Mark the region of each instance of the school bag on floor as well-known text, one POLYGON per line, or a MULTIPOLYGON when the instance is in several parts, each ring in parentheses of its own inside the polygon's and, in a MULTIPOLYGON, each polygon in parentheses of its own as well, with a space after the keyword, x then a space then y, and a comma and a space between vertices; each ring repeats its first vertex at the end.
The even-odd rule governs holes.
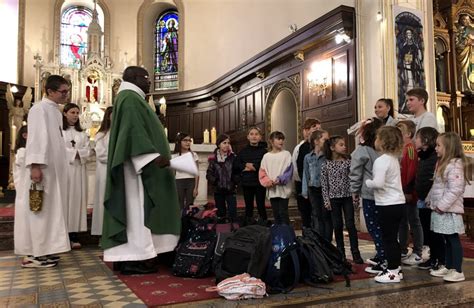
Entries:
POLYGON ((269 294, 282 293, 287 293, 294 289, 299 282, 300 278, 300 267, 297 250, 296 236, 292 227, 288 225, 283 224, 279 225, 273 225, 270 229, 272 245, 271 248, 272 249, 267 268, 264 281, 267 285, 269 294))
POLYGON ((350 285, 350 280, 348 275, 352 273, 352 265, 347 261, 339 250, 330 242, 325 239, 317 232, 310 228, 303 228, 303 234, 302 238, 305 239, 313 245, 313 246, 322 253, 315 256, 322 262, 323 257, 328 267, 332 270, 332 275, 340 275, 344 276, 346 282, 346 286, 349 287, 350 285))
POLYGON ((226 279, 222 281, 215 287, 210 287, 206 288, 206 292, 212 292, 217 291, 220 296, 222 296, 228 300, 236 300, 258 298, 262 298, 267 295, 265 283, 261 280, 257 278, 251 277, 249 274, 246 273, 238 275, 226 279))
POLYGON ((176 255, 173 267, 173 273, 175 276, 186 277, 199 278, 208 276, 210 274, 216 241, 216 233, 205 228, 205 226, 197 226, 188 239, 179 244, 176 250, 176 255))
POLYGON ((224 248, 220 262, 217 264, 215 272, 216 278, 216 284, 227 278, 246 273, 253 277, 262 278, 265 272, 268 260, 271 250, 270 230, 266 227, 255 225, 240 228, 232 233, 233 234, 225 239, 224 248))

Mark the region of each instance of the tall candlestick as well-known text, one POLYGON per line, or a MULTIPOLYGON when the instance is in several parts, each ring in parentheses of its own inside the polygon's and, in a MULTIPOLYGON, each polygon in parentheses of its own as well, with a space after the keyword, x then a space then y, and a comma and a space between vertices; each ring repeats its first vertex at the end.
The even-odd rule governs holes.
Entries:
POLYGON ((3 131, 0 131, 0 156, 3 156, 3 131))
POLYGON ((16 127, 13 123, 12 125, 11 128, 11 149, 13 150, 15 148, 16 140, 16 127))
POLYGON ((166 126, 164 129, 166 137, 168 137, 168 130, 166 126))
POLYGON ((212 127, 211 132, 211 143, 214 144, 216 143, 217 139, 217 132, 215 128, 216 127, 212 127))
POLYGON ((209 144, 209 133, 208 129, 205 129, 203 135, 203 143, 205 144, 209 144))

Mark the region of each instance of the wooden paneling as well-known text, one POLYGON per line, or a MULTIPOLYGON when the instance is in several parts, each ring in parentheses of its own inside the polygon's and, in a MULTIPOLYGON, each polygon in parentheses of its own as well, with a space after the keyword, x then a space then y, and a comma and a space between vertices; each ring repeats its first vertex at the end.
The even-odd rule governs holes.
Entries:
POLYGON ((347 51, 343 53, 332 57, 332 69, 333 73, 332 84, 332 96, 333 100, 344 98, 349 96, 349 86, 348 88, 349 80, 349 67, 348 62, 347 51))
POLYGON ((264 121, 264 106, 262 98, 262 90, 259 90, 254 92, 254 114, 255 122, 258 123, 264 121))

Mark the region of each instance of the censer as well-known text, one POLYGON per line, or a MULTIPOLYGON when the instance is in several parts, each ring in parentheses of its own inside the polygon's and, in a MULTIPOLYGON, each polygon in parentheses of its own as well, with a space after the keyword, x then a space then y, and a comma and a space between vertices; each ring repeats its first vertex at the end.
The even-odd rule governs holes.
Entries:
POLYGON ((31 183, 29 198, 30 211, 37 212, 41 211, 43 203, 43 188, 41 184, 37 183, 31 183))

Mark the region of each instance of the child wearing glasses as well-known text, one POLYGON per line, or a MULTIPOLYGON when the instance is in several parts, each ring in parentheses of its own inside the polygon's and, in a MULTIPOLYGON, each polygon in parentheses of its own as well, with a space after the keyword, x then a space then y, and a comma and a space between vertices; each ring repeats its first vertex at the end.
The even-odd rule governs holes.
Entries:
MULTIPOLYGON (((198 192, 199 176, 195 176, 185 172, 177 171, 175 176, 179 202, 181 209, 193 204, 198 192)), ((193 159, 198 166, 199 160, 197 154, 191 150, 191 145, 192 141, 190 135, 186 133, 181 132, 177 134, 175 146, 172 156, 174 158, 189 152, 193 155, 193 159)))

